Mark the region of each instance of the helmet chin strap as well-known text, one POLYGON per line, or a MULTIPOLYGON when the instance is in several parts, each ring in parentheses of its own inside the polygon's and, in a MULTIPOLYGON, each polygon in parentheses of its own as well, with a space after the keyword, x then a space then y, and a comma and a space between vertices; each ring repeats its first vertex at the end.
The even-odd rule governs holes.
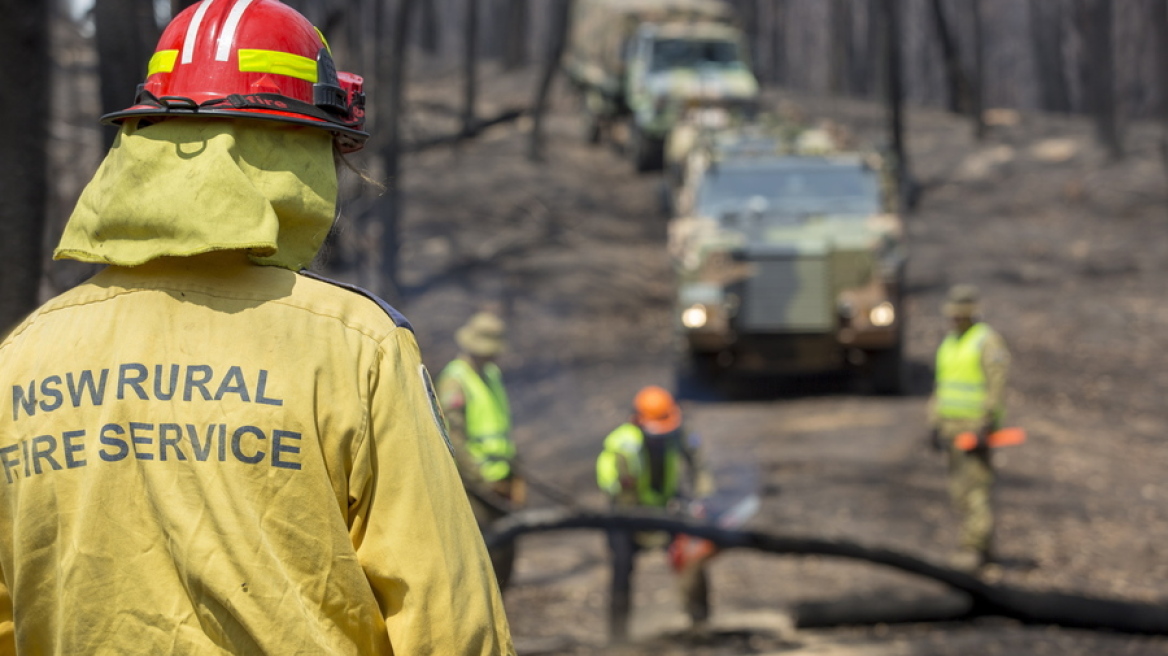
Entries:
POLYGON ((268 93, 240 94, 231 94, 223 98, 212 99, 199 103, 190 98, 178 96, 155 96, 140 86, 135 104, 154 106, 169 112, 184 113, 197 113, 201 110, 210 109, 274 109, 307 116, 352 129, 359 129, 360 120, 345 120, 318 107, 283 95, 268 93))

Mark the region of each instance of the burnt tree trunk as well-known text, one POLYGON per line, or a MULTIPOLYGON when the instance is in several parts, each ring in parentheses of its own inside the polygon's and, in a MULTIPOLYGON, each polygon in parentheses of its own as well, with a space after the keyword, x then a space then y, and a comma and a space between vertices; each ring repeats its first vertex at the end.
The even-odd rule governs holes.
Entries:
POLYGON ((897 207, 899 211, 906 212, 912 209, 915 194, 908 157, 904 142, 903 109, 903 78, 901 62, 900 0, 881 0, 881 19, 883 30, 884 94, 887 116, 891 155, 894 160, 897 184, 897 207))
POLYGON ((555 9, 551 12, 552 24, 549 29, 547 52, 532 108, 533 121, 529 145, 529 158, 534 161, 542 161, 544 157, 544 134, 543 123, 548 97, 557 71, 558 71, 568 37, 573 0, 559 0, 555 9))
POLYGON ((984 105, 984 56, 983 20, 981 8, 982 0, 964 0, 968 13, 967 19, 971 27, 971 38, 972 62, 971 72, 968 78, 968 114, 972 122, 975 138, 980 141, 985 138, 984 105))
POLYGON ((944 0, 931 0, 931 13, 941 52, 945 73, 946 108, 953 113, 961 113, 966 111, 970 104, 968 79, 960 60, 960 55, 950 22, 945 16, 944 7, 944 0))
POLYGON ((505 70, 513 70, 527 64, 528 15, 529 13, 528 0, 507 0, 505 7, 505 28, 503 32, 502 57, 502 64, 505 70))
POLYGON ((1162 163, 1168 168, 1168 4, 1160 0, 1154 0, 1151 4, 1149 21, 1153 34, 1152 44, 1155 51, 1155 67, 1160 79, 1160 93, 1156 110, 1163 130, 1160 144, 1162 163))
POLYGON ((20 59, 0 68, 0 87, 19 94, 19 100, 0 103, 0 192, 0 280, 0 334, 6 333, 9 329, 37 306, 39 285, 42 271, 42 244, 48 198, 47 150, 49 139, 50 96, 51 90, 50 3, 15 0, 0 0, 0 40, 13 52, 20 53, 20 59))
POLYGON ((380 78, 388 83, 385 108, 382 115, 386 118, 380 128, 385 131, 380 154, 385 170, 388 188, 381 198, 380 216, 381 220, 380 278, 384 286, 382 293, 391 302, 398 302, 399 288, 400 221, 402 206, 400 187, 401 132, 400 128, 406 79, 407 41, 415 0, 398 0, 397 12, 394 18, 390 57, 380 78))
POLYGON ((1087 109, 1094 120, 1097 138, 1112 159, 1120 159, 1123 154, 1118 124, 1118 115, 1115 82, 1114 49, 1112 37, 1113 10, 1111 0, 1078 0, 1076 20, 1085 47, 1081 63, 1081 74, 1083 78, 1087 109))
POLYGON ((873 16, 870 3, 860 2, 852 6, 857 11, 856 15, 853 38, 857 38, 852 48, 853 54, 851 70, 851 87, 855 95, 859 97, 868 97, 872 94, 873 82, 873 62, 870 56, 871 46, 870 40, 872 31, 870 26, 873 22, 873 16), (858 20, 860 16, 864 20, 858 20))
POLYGON ((441 33, 436 4, 438 0, 426 0, 420 4, 420 45, 424 53, 431 56, 439 54, 441 43, 441 33))
POLYGON ((1063 0, 1030 0, 1029 5, 1030 32, 1039 105, 1045 111, 1069 113, 1072 108, 1063 52, 1063 0))
POLYGON ((850 0, 832 0, 829 13, 830 28, 829 87, 834 94, 849 95, 853 92, 851 85, 851 78, 853 39, 852 41, 853 21, 852 10, 850 0))
MULTIPOLYGON (((132 104, 138 84, 144 81, 147 65, 159 35, 154 16, 154 9, 152 0, 96 0, 94 7, 95 38, 99 61, 100 95, 103 114, 124 109, 132 104)), ((117 127, 105 126, 103 130, 103 139, 107 149, 112 144, 117 133, 117 127)))
POLYGON ((464 32, 464 85, 462 121, 463 132, 469 134, 475 132, 476 113, 477 75, 478 45, 479 0, 466 0, 466 6, 464 32))
POLYGON ((885 45, 886 31, 884 27, 884 21, 885 9, 883 5, 884 0, 868 0, 867 4, 868 16, 866 49, 867 49, 867 71, 869 80, 866 97, 879 98, 884 96, 886 87, 885 45))

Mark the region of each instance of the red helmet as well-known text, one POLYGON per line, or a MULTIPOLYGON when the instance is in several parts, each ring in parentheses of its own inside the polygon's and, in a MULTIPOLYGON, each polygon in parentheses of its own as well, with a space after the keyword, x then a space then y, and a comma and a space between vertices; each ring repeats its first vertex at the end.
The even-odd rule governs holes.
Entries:
POLYGON ((359 150, 369 135, 363 131, 364 117, 363 78, 353 74, 336 71, 329 48, 321 33, 302 15, 277 0, 203 0, 180 13, 164 31, 149 64, 146 82, 140 85, 133 107, 101 117, 103 122, 116 124, 133 117, 181 116, 244 117, 280 121, 322 128, 332 132, 342 153, 359 150))

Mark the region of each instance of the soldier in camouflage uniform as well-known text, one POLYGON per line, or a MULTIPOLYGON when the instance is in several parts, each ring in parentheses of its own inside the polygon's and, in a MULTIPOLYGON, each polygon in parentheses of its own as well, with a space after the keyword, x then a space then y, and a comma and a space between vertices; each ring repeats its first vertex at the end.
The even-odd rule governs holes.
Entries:
POLYGON ((979 292, 974 286, 958 285, 951 289, 943 310, 952 322, 952 328, 937 352, 935 389, 929 404, 931 439, 935 449, 948 452, 950 477, 950 495, 962 521, 959 553, 955 555, 953 565, 963 569, 976 569, 991 561, 994 520, 991 499, 991 489, 994 477, 988 440, 990 434, 1001 427, 1004 410, 1004 396, 1010 357, 1003 338, 979 318, 979 292), (955 446, 955 438, 966 431, 977 435, 977 446, 967 452, 955 446))
MULTIPOLYGON (((510 435, 511 420, 509 403, 500 370, 495 361, 505 347, 505 323, 492 312, 478 312, 454 335, 460 349, 460 355, 445 367, 438 379, 437 390, 459 471, 468 490, 472 508, 480 527, 484 528, 507 514, 509 509, 525 504, 526 486, 514 469, 516 450, 510 435)), ((512 572, 515 555, 514 542, 491 550, 490 554, 500 589, 505 588, 512 572)))

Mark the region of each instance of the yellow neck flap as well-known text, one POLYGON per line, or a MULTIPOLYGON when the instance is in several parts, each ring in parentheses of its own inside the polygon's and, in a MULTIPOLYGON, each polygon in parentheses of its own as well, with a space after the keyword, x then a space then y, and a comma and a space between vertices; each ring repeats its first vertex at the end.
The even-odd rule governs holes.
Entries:
POLYGON ((163 256, 189 256, 212 251, 245 250, 255 263, 299 270, 313 261, 334 220, 337 186, 331 136, 324 130, 256 120, 183 119, 138 128, 136 121, 127 121, 93 179, 85 188, 67 224, 53 258, 133 267, 163 256))

